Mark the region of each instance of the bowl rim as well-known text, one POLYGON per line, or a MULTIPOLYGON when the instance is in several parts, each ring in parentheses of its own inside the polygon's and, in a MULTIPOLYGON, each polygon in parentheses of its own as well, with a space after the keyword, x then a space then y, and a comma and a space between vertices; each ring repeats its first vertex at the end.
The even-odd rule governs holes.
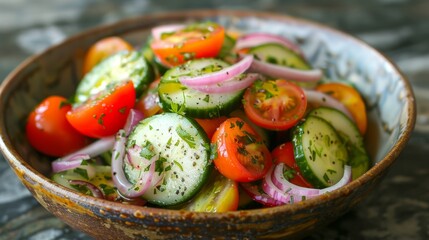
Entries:
POLYGON ((167 217, 171 219, 181 219, 186 214, 192 213, 194 218, 243 218, 243 216, 266 216, 278 212, 293 212, 308 208, 312 208, 318 205, 320 201, 330 201, 348 194, 353 190, 361 186, 390 167, 403 149, 410 138, 416 121, 416 107, 414 94, 410 82, 392 60, 365 42, 351 35, 321 23, 284 14, 262 11, 247 10, 199 9, 191 10, 169 11, 143 15, 125 19, 112 23, 94 27, 71 36, 59 43, 48 48, 40 53, 29 57, 16 67, 13 71, 9 73, 0 86, 0 112, 5 112, 5 106, 10 94, 9 90, 14 88, 18 83, 14 79, 18 77, 23 70, 34 61, 46 54, 83 37, 103 33, 111 29, 117 29, 121 25, 130 25, 130 27, 120 30, 127 33, 134 29, 144 29, 154 25, 156 19, 163 21, 197 19, 220 16, 239 17, 252 17, 260 19, 273 20, 284 23, 297 23, 311 26, 318 29, 338 35, 355 43, 374 53, 386 61, 400 78, 408 94, 404 97, 408 100, 408 119, 403 133, 388 153, 378 163, 374 165, 364 174, 344 187, 324 195, 289 205, 284 205, 275 207, 233 211, 222 213, 195 212, 184 210, 175 210, 132 205, 125 205, 120 203, 88 196, 68 189, 56 183, 36 170, 22 158, 12 144, 5 125, 5 116, 0 116, 0 149, 16 174, 24 174, 51 192, 67 195, 70 200, 78 202, 84 201, 88 204, 96 206, 102 209, 107 209, 131 215, 136 212, 159 217, 167 217))

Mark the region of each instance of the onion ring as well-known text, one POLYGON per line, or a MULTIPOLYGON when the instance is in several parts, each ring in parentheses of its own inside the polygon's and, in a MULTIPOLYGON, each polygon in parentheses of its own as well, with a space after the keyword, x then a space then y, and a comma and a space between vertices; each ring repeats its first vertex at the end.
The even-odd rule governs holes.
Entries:
POLYGON ((262 187, 265 193, 266 193, 275 200, 284 203, 291 203, 290 201, 290 197, 288 194, 281 190, 276 186, 275 185, 272 180, 272 175, 274 168, 272 166, 263 179, 263 182, 262 187))
POLYGON ((342 112, 347 116, 354 122, 355 122, 355 120, 350 112, 341 102, 327 94, 314 90, 303 89, 305 94, 307 98, 307 102, 310 104, 320 106, 324 106, 334 108, 342 112))
POLYGON ((97 198, 105 199, 104 193, 96 186, 93 184, 87 181, 79 180, 69 180, 69 183, 72 185, 78 185, 87 187, 90 191, 92 195, 93 196, 97 198))
POLYGON ((249 67, 250 71, 260 73, 271 77, 300 82, 316 82, 320 80, 323 75, 322 71, 319 69, 303 70, 291 68, 290 67, 273 64, 254 59, 250 68, 249 67))
POLYGON ((155 171, 155 162, 159 156, 155 155, 150 159, 148 160, 150 165, 148 172, 140 179, 134 184, 130 183, 126 177, 124 171, 123 166, 125 155, 125 144, 127 139, 126 135, 125 130, 121 129, 116 136, 116 140, 113 151, 112 156, 112 171, 113 181, 118 190, 124 196, 132 198, 141 196, 150 186, 152 181, 152 177, 155 171))
POLYGON ((199 91, 206 93, 227 93, 241 90, 246 88, 252 84, 255 81, 261 77, 259 74, 253 73, 249 73, 245 75, 247 76, 241 77, 239 76, 227 81, 222 82, 217 84, 207 85, 197 86, 193 86, 192 88, 199 91))
POLYGON ((245 72, 251 65, 253 61, 253 55, 245 55, 240 61, 233 65, 227 67, 219 71, 214 72, 194 77, 186 76, 179 77, 179 81, 184 85, 189 87, 193 87, 197 86, 217 84, 232 79, 237 76, 245 72))
POLYGON ((294 43, 288 39, 284 37, 281 36, 268 33, 249 33, 237 39, 237 41, 235 47, 236 50, 253 47, 259 45, 267 43, 278 43, 293 51, 301 56, 305 56, 304 55, 299 46, 294 43))

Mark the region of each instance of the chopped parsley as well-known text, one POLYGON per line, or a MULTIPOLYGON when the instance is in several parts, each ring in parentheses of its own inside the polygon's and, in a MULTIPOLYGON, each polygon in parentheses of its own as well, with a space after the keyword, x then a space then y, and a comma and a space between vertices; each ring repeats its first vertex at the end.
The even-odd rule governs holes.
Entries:
POLYGON ((176 132, 181 139, 186 142, 189 146, 189 147, 194 149, 196 145, 194 137, 188 132, 185 130, 180 126, 179 125, 176 129, 176 132))
POLYGON ((218 146, 216 141, 215 143, 211 143, 210 146, 210 160, 214 160, 214 159, 218 158, 218 152, 217 150, 218 146))
POLYGON ((181 170, 182 171, 184 171, 183 167, 178 161, 174 160, 174 162, 173 160, 174 164, 178 166, 181 170))
POLYGON ((76 168, 72 171, 74 172, 81 176, 87 180, 89 180, 89 178, 87 170, 82 168, 76 168))
POLYGON ((141 147, 141 149, 139 155, 144 158, 149 160, 150 159, 155 156, 154 148, 153 144, 149 141, 145 141, 145 142, 141 147))

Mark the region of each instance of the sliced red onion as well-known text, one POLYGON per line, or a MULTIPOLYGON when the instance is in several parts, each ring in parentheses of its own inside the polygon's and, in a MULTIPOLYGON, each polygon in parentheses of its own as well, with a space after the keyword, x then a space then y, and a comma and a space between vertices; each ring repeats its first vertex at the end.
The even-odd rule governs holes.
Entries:
MULTIPOLYGON (((136 145, 132 147, 134 148, 128 148, 126 152, 126 157, 128 165, 129 164, 133 167, 137 169, 143 170, 144 169, 150 168, 156 158, 148 159, 144 158, 140 155, 141 151, 141 147, 137 145, 136 145)), ((163 179, 163 175, 159 173, 159 175, 151 173, 150 179, 151 183, 155 183, 150 185, 152 186, 157 186, 159 182, 163 179)))
POLYGON ((88 154, 81 153, 77 153, 72 155, 67 155, 67 157, 59 158, 52 162, 53 171, 56 172, 55 169, 56 166, 67 165, 72 165, 78 163, 80 164, 83 160, 88 160, 92 157, 88 154), (55 168, 54 166, 55 164, 55 168))
POLYGON ((62 160, 67 161, 80 155, 89 155, 90 157, 94 157, 99 155, 107 151, 111 150, 114 144, 115 138, 114 136, 110 136, 108 137, 102 138, 96 141, 77 151, 58 159, 58 160, 62 160))
POLYGON ((126 141, 127 140, 125 131, 121 129, 122 130, 119 130, 117 134, 116 139, 113 150, 112 157, 111 166, 112 164, 112 172, 113 180, 118 189, 121 187, 120 191, 125 193, 127 189, 132 188, 132 184, 126 179, 125 174, 123 168, 123 163, 125 155, 126 141))
POLYGON ((127 150, 125 154, 127 155, 125 156, 128 164, 135 168, 140 168, 139 162, 135 161, 139 159, 141 148, 138 146, 136 145, 131 148, 127 149, 127 150))
POLYGON ((86 154, 74 154, 76 155, 72 155, 67 158, 61 158, 54 161, 51 164, 52 169, 53 173, 56 173, 72 169, 79 167, 84 160, 88 160, 91 158, 90 155, 86 154))
POLYGON ((267 43, 278 43, 293 51, 298 54, 302 56, 304 55, 301 50, 300 47, 288 39, 280 36, 268 33, 249 33, 237 39, 236 46, 235 44, 235 49, 239 50, 241 49, 248 48, 267 43))
POLYGON ((95 196, 93 197, 104 199, 105 197, 102 191, 97 187, 93 184, 87 181, 79 180, 69 180, 69 183, 73 185, 79 185, 87 187, 91 192, 92 196, 95 196))
MULTIPOLYGON (((153 156, 150 160, 148 160, 150 165, 148 171, 143 173, 142 176, 138 181, 136 185, 140 188, 141 188, 139 192, 141 192, 142 193, 146 192, 152 184, 153 181, 154 183, 155 169, 156 165, 155 162, 158 158, 157 156, 153 156)), ((131 197, 135 197, 137 196, 131 195, 127 195, 131 197)), ((138 197, 139 196, 142 195, 139 193, 138 197)), ((159 182, 158 180, 157 183, 159 182)))
POLYGON ((290 195, 279 189, 272 181, 272 174, 274 169, 274 165, 268 172, 263 179, 263 182, 262 187, 265 192, 268 195, 277 201, 284 203, 291 203, 290 200, 290 195))
MULTIPOLYGON (((95 175, 95 170, 88 165, 82 166, 82 161, 88 160, 105 152, 111 150, 115 142, 115 136, 111 136, 102 138, 83 148, 79 150, 65 156, 57 159, 51 163, 52 171, 55 173, 77 168, 78 167, 86 168, 88 175, 92 177, 95 175)), ((133 127, 143 118, 143 114, 136 110, 131 110, 126 123, 125 127, 127 130, 127 136, 133 127)))
POLYGON ((319 195, 319 189, 311 188, 307 188, 296 185, 290 182, 285 178, 283 173, 286 166, 284 163, 280 163, 275 166, 272 178, 274 185, 284 192, 286 192, 288 195, 293 196, 293 202, 297 202, 306 199, 319 195))
POLYGON ((110 136, 108 137, 102 138, 94 142, 79 150, 65 156, 61 158, 56 159, 51 163, 52 169, 54 173, 67 170, 76 168, 76 167, 80 166, 83 160, 87 160, 91 158, 99 155, 107 151, 111 150, 114 144, 115 136, 110 136))
POLYGON ((249 73, 244 76, 245 77, 239 76, 238 76, 230 80, 226 81, 216 84, 209 85, 195 86, 191 87, 194 89, 205 93, 228 93, 241 90, 246 88, 252 84, 255 81, 261 77, 260 74, 253 73, 249 73))
POLYGON ((152 157, 151 159, 147 159, 143 157, 140 155, 141 151, 141 147, 137 145, 133 146, 133 148, 128 148, 126 152, 126 157, 129 164, 135 168, 140 169, 142 172, 145 168, 150 170, 148 172, 144 172, 144 178, 143 182, 147 182, 148 186, 147 187, 153 186, 157 186, 163 179, 164 178, 164 174, 160 173, 158 174, 154 174, 155 165, 154 162, 156 161, 157 157, 152 157))
POLYGON ((264 178, 263 184, 263 188, 266 193, 273 198, 279 201, 286 203, 292 203, 315 197, 328 192, 333 191, 345 185, 351 181, 351 167, 347 165, 344 168, 344 172, 342 178, 335 184, 329 187, 322 189, 306 188, 298 186, 289 182, 283 175, 283 168, 286 166, 282 163, 272 167, 271 169, 264 178))
POLYGON ((355 121, 350 112, 341 102, 329 95, 319 91, 313 90, 304 89, 304 92, 307 98, 307 102, 310 104, 314 104, 318 106, 322 106, 331 107, 336 109, 342 112, 346 115, 353 121, 355 121))
POLYGON ((351 166, 347 165, 345 165, 343 177, 335 184, 329 187, 322 189, 320 189, 319 194, 322 194, 333 191, 339 188, 344 186, 349 183, 352 179, 352 175, 351 166))
POLYGON ((144 118, 144 114, 140 111, 136 109, 131 109, 127 118, 126 122, 124 126, 124 130, 125 130, 127 137, 131 132, 132 130, 137 124, 139 122, 144 118))
POLYGON ((74 155, 70 156, 69 160, 71 161, 82 160, 86 160, 90 159, 90 155, 88 154, 81 153, 77 153, 74 155))
POLYGON ((323 74, 321 70, 319 69, 304 70, 291 68, 289 67, 273 64, 254 59, 251 65, 250 70, 254 72, 260 73, 271 77, 283 79, 288 80, 293 80, 299 82, 317 82, 322 78, 323 74))
POLYGON ((253 55, 247 55, 240 60, 240 61, 233 65, 225 68, 219 71, 194 77, 186 76, 179 77, 179 81, 186 86, 193 87, 207 85, 211 85, 221 83, 229 80, 245 72, 251 66, 253 59, 253 55))
POLYGON ((240 183, 240 184, 248 195, 255 201, 260 203, 266 206, 272 207, 275 206, 283 205, 285 203, 276 200, 270 196, 265 193, 261 188, 260 184, 250 183, 240 183))
POLYGON ((182 24, 170 24, 168 25, 163 25, 152 28, 151 31, 153 39, 157 40, 161 39, 162 34, 165 33, 175 32, 184 28, 186 26, 182 24))
POLYGON ((75 152, 64 157, 61 158, 63 159, 67 159, 74 156, 74 155, 81 154, 86 154, 90 156, 90 157, 94 157, 99 155, 107 151, 111 150, 114 144, 115 138, 114 136, 108 136, 110 137, 105 137, 98 140, 75 152))
POLYGON ((112 174, 114 183, 117 188, 124 196, 132 198, 140 196, 148 189, 151 184, 153 175, 155 171, 155 162, 157 158, 157 154, 149 160, 148 159, 150 166, 148 172, 145 172, 140 180, 135 184, 130 183, 126 177, 124 171, 123 166, 125 155, 125 144, 127 139, 126 134, 124 130, 120 130, 117 135, 112 155, 112 174))
MULTIPOLYGON (((102 138, 90 144, 79 150, 65 156, 57 159, 51 163, 52 169, 54 173, 71 169, 73 169, 81 165, 82 161, 90 159, 110 150, 113 148, 115 141, 115 136, 111 136, 102 138)), ((126 123, 124 127, 127 137, 131 131, 140 120, 144 118, 143 113, 135 109, 131 109, 128 116, 126 123)))

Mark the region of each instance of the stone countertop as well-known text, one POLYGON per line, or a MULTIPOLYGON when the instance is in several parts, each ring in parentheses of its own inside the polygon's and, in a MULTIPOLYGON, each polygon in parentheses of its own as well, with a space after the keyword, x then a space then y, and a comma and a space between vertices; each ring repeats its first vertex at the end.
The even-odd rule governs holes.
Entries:
MULTIPOLYGON (((418 114, 416 128, 407 146, 378 189, 363 203, 333 223, 317 231, 305 239, 429 239, 429 186, 426 179, 429 175, 429 90, 429 1, 393 0, 362 1, 358 0, 312 0, 292 1, 270 0, 251 1, 243 0, 214 0, 206 1, 194 0, 186 1, 158 0, 154 1, 144 0, 117 1, 113 0, 65 0, 61 1, 43 0, 0 0, 0 79, 4 79, 8 73, 26 58, 81 31, 103 24, 117 21, 129 17, 158 12, 193 9, 246 9, 275 12, 312 20, 334 27, 360 38, 381 51, 393 60, 412 82, 417 98, 418 114)), ((90 239, 88 236, 69 227, 41 207, 19 181, 0 154, 0 239, 31 239, 35 240, 64 239, 90 239)))

